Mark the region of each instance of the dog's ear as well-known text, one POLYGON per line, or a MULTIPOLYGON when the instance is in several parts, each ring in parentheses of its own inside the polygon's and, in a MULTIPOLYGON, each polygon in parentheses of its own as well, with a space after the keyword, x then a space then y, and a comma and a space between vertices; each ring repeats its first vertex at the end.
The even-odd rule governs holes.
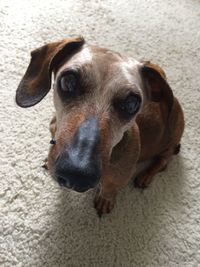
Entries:
POLYGON ((82 37, 76 37, 72 38, 68 38, 57 42, 50 43, 39 48, 31 52, 31 60, 25 74, 22 79, 17 89, 16 94, 16 102, 19 106, 24 107, 29 107, 34 105, 41 101, 49 91, 51 87, 51 76, 52 72, 61 61, 67 57, 71 56, 75 52, 83 45, 85 41, 82 37))
POLYGON ((140 71, 142 78, 144 88, 147 98, 154 102, 165 102, 168 107, 169 112, 170 111, 173 105, 173 101, 174 97, 173 98, 173 93, 166 79, 166 77, 165 73, 159 66, 148 61, 142 61, 141 64, 140 71))

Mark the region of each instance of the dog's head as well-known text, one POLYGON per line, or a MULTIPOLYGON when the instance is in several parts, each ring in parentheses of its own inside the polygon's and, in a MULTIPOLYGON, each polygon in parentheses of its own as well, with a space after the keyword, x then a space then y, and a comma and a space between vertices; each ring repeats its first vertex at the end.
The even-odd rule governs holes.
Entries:
POLYGON ((122 140, 125 133, 133 124, 143 105, 149 101, 162 101, 170 107, 171 95, 171 91, 166 81, 164 72, 159 67, 148 62, 140 62, 110 50, 87 44, 81 36, 76 38, 70 38, 57 42, 48 44, 36 50, 31 53, 31 61, 25 74, 17 90, 16 97, 17 104, 22 107, 29 107, 34 105, 41 101, 51 88, 51 74, 54 73, 54 101, 56 112, 56 131, 55 136, 56 144, 51 147, 48 159, 48 164, 51 172, 56 179, 62 184, 77 191, 82 192, 96 186, 100 179, 102 172, 107 168, 114 147, 122 140))

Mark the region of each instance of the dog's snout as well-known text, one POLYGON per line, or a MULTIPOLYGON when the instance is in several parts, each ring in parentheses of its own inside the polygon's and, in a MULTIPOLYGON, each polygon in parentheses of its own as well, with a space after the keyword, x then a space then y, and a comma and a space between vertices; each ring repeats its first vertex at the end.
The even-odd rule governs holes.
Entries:
POLYGON ((99 139, 99 128, 97 120, 93 117, 91 117, 91 118, 83 122, 80 126, 75 134, 75 135, 71 148, 76 155, 81 161, 88 160, 92 157, 96 151, 98 147, 99 139))
POLYGON ((100 139, 98 122, 95 118, 91 117, 82 123, 77 130, 71 143, 68 147, 58 158, 56 162, 55 174, 59 183, 67 187, 79 192, 83 192, 91 188, 95 187, 98 183, 100 178, 100 174, 101 166, 100 157, 98 149, 100 139))

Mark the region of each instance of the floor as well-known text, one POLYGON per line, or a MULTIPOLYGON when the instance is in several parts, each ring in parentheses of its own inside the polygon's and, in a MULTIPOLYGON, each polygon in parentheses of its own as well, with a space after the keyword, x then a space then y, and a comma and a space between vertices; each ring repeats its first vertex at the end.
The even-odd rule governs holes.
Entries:
POLYGON ((168 267, 178 266, 183 267, 200 266, 200 119, 200 0, 194 0, 148 0, 120 0, 116 1, 96 0, 65 1, 61 0, 19 0, 13 1, 1 0, 0 9, 0 78, 1 82, 0 105, 0 231, 0 266, 6 267, 47 266, 53 267, 60 266, 124 267, 135 266, 168 267), (16 88, 28 64, 30 51, 46 43, 74 35, 82 34, 88 42, 97 43, 140 59, 148 59, 162 66, 166 72, 168 80, 184 109, 186 126, 182 142, 182 152, 173 158, 166 171, 157 175, 148 190, 142 191, 129 186, 122 190, 118 196, 116 207, 111 214, 99 219, 96 215, 92 202, 94 192, 79 194, 61 189, 41 167, 42 161, 47 155, 50 137, 48 130, 48 124, 53 112, 52 92, 39 104, 29 109, 23 109, 17 106, 14 101, 16 88))

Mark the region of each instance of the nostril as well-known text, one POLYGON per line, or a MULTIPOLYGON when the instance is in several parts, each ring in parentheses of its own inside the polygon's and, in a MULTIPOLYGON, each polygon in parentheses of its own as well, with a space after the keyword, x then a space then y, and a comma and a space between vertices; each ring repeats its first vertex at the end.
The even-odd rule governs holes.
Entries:
POLYGON ((71 184, 69 179, 61 177, 62 176, 58 176, 57 180, 60 186, 64 186, 70 189, 71 187, 72 189, 72 184, 71 184))
POLYGON ((60 186, 65 186, 66 183, 65 179, 61 178, 63 177, 58 177, 57 180, 60 186))

